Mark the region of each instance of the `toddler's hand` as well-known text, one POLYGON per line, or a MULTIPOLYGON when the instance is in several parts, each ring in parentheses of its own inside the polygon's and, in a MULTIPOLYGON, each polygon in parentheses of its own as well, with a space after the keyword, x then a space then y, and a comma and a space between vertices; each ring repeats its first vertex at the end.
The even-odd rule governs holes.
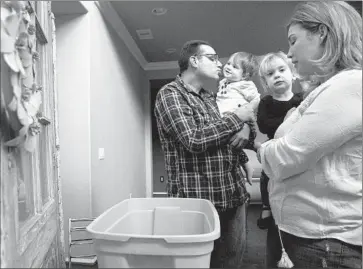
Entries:
POLYGON ((252 186, 252 181, 247 175, 246 180, 248 183, 248 184, 252 186))
POLYGON ((261 143, 259 142, 254 141, 254 150, 257 152, 260 147, 261 147, 261 143))

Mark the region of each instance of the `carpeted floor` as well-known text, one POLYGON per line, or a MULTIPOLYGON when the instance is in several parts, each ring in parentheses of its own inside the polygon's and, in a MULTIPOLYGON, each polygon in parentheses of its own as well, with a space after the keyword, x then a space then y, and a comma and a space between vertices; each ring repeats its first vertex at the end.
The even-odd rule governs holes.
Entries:
POLYGON ((247 224, 247 247, 246 251, 244 255, 244 263, 247 267, 245 268, 264 268, 265 250, 266 242, 267 230, 262 230, 258 228, 256 224, 260 214, 261 205, 250 205, 248 209, 247 224))
MULTIPOLYGON (((266 230, 261 230, 257 227, 256 223, 260 213, 261 205, 250 205, 248 209, 247 226, 247 248, 244 257, 244 264, 243 269, 247 269, 264 268, 265 249, 266 239, 267 234, 266 230)), ((72 264, 72 268, 81 269, 98 269, 97 263, 94 265, 88 265, 72 264)))

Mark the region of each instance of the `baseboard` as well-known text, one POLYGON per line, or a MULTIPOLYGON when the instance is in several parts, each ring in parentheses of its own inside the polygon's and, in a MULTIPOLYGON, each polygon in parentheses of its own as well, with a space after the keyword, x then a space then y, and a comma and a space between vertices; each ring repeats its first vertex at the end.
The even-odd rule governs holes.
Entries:
MULTIPOLYGON (((97 259, 97 257, 92 257, 94 258, 72 258, 72 264, 77 264, 94 265, 96 263, 97 259)), ((69 260, 67 256, 66 261, 66 263, 69 263, 69 260)))
POLYGON ((260 201, 250 201, 249 204, 252 205, 262 205, 262 202, 260 201))
POLYGON ((153 192, 153 198, 159 198, 168 197, 167 192, 153 192))

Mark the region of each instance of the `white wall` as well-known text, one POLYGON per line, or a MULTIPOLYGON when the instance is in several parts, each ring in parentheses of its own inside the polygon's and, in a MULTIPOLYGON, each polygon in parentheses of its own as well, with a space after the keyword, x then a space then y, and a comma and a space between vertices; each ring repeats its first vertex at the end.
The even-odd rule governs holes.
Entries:
POLYGON ((129 197, 130 192, 135 197, 145 197, 146 160, 145 153, 145 115, 150 115, 146 110, 144 93, 149 90, 149 83, 145 73, 138 64, 123 43, 106 24, 95 4, 90 1, 87 5, 88 13, 83 15, 56 15, 58 104, 59 114, 60 150, 64 221, 66 252, 68 248, 68 218, 96 217, 111 206, 129 197), (105 149, 105 160, 98 160, 98 151, 101 147, 105 149))
POLYGON ((61 151, 61 171, 64 207, 68 207, 73 210, 69 212, 75 217, 81 213, 84 215, 91 215, 90 192, 91 167, 90 162, 90 117, 89 100, 90 96, 89 89, 89 78, 90 74, 89 59, 90 50, 89 46, 85 46, 79 41, 83 39, 87 45, 89 38, 89 32, 84 30, 88 28, 89 21, 86 15, 78 17, 72 16, 63 16, 56 20, 57 24, 57 70, 58 96, 59 119, 61 151), (70 194, 78 193, 70 200, 64 199, 70 194), (83 210, 78 212, 78 207, 74 207, 75 203, 83 210))
MULTIPOLYGON (((90 157, 91 151, 90 147, 91 143, 90 136, 90 105, 89 101, 90 97, 90 73, 89 56, 91 52, 89 44, 89 17, 85 15, 72 15, 68 16, 56 16, 57 67, 56 65, 57 78, 60 150, 60 172, 61 176, 65 239, 66 251, 68 251, 68 219, 73 218, 92 217, 91 198, 91 164, 90 157)), ((75 252, 78 255, 82 253, 75 252)))
POLYGON ((108 27, 98 9, 95 7, 90 11, 92 32, 90 41, 92 54, 91 59, 91 154, 92 180, 92 205, 94 216, 98 215, 114 204, 128 198, 131 192, 133 197, 145 197, 145 115, 146 115, 144 95, 149 89, 149 83, 146 74, 133 57, 125 45, 118 37, 112 28, 108 27), (98 148, 105 148, 105 160, 98 160, 98 148))

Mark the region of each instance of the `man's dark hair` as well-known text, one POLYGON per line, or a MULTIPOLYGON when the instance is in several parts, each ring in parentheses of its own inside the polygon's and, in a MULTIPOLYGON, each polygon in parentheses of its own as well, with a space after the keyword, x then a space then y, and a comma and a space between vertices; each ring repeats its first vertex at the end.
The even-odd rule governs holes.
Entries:
POLYGON ((210 45, 207 41, 199 40, 190 40, 184 44, 180 52, 178 63, 180 71, 180 74, 184 72, 184 71, 188 69, 189 62, 189 58, 194 55, 198 53, 200 44, 201 45, 206 45, 210 46, 210 45))

